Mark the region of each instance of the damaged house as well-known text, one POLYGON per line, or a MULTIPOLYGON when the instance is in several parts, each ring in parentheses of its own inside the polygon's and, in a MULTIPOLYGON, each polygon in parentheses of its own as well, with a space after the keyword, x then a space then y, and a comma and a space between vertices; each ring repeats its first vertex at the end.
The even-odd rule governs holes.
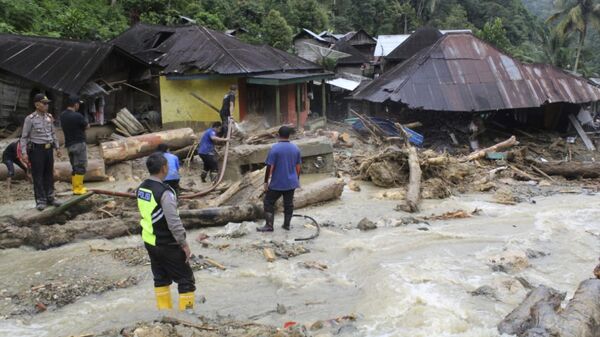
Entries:
POLYGON ((260 46, 248 44, 221 32, 194 25, 172 27, 143 24, 133 26, 111 42, 150 65, 159 67, 161 111, 163 126, 168 127, 195 126, 205 126, 211 122, 220 120, 218 111, 221 107, 223 97, 234 83, 239 89, 234 115, 235 120, 243 120, 252 115, 257 115, 270 124, 290 123, 301 126, 306 122, 311 106, 307 84, 314 80, 323 80, 332 76, 316 64, 280 50, 267 46, 260 46))
MULTIPOLYGON (((376 115, 388 117, 404 122, 422 121, 427 132, 452 131, 451 124, 459 122, 464 128, 476 114, 509 128, 524 124, 532 128, 564 131, 569 124, 569 115, 578 113, 583 105, 600 100, 600 88, 584 78, 576 76, 556 67, 545 64, 524 64, 469 33, 460 32, 441 35, 434 43, 419 50, 412 48, 414 54, 353 94, 353 98, 363 102, 361 111, 376 115)), ((408 55, 397 50, 394 55, 408 55)))
POLYGON ((151 110, 159 103, 158 96, 149 92, 158 90, 153 85, 149 69, 145 64, 116 47, 106 43, 6 34, 0 34, 0 127, 11 125, 21 125, 25 117, 34 110, 32 99, 37 92, 44 92, 52 101, 48 110, 58 118, 58 113, 65 108, 63 101, 70 94, 80 94, 85 102, 81 108, 88 116, 91 123, 96 122, 94 111, 104 110, 104 120, 110 120, 123 106, 136 111, 151 110))

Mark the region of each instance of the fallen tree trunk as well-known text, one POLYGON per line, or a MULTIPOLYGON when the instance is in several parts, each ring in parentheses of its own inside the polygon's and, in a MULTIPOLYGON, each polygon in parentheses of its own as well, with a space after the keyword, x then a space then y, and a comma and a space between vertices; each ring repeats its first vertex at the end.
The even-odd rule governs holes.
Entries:
MULTIPOLYGON (((87 169, 84 180, 87 182, 96 181, 103 181, 107 179, 104 161, 100 159, 94 159, 88 161, 87 169)), ((56 162, 54 166, 54 180, 59 181, 71 183, 72 169, 70 162, 56 162)), ((25 172, 15 165, 15 175, 12 180, 20 180, 25 179, 25 172)), ((6 180, 8 177, 8 171, 5 165, 0 165, 0 180, 6 180)))
POLYGON ((600 333, 600 279, 590 279, 581 282, 573 297, 569 302, 564 310, 560 309, 564 295, 553 289, 541 286, 533 290, 521 304, 498 325, 499 333, 514 335, 521 337, 597 337, 600 333))
POLYGON ((23 217, 18 220, 18 224, 23 226, 33 224, 45 224, 50 223, 59 215, 88 198, 94 194, 93 192, 89 192, 82 195, 76 196, 64 202, 61 206, 55 207, 51 207, 47 208, 41 212, 30 213, 23 217))
POLYGON ((195 137, 193 130, 190 128, 184 128, 182 129, 171 130, 154 133, 146 134, 115 141, 101 143, 101 153, 106 164, 110 164, 117 163, 122 161, 136 159, 149 155, 156 150, 159 144, 164 143, 168 145, 173 151, 190 145, 194 143, 195 137))
POLYGON ((544 163, 540 162, 536 162, 536 167, 546 174, 551 176, 554 175, 562 176, 568 178, 596 178, 600 177, 600 163, 596 162, 550 162, 544 163))
POLYGON ((487 152, 498 152, 505 149, 509 148, 518 144, 515 136, 512 137, 502 142, 481 150, 476 151, 470 154, 466 157, 461 160, 462 162, 469 161, 484 158, 487 152))
POLYGON ((406 197, 405 205, 401 205, 400 207, 403 211, 413 213, 419 211, 419 205, 421 197, 421 180, 422 172, 420 167, 418 153, 415 147, 409 145, 408 152, 409 174, 409 184, 406 197))
MULTIPOLYGON (((11 248, 27 245, 40 249, 45 249, 58 246, 72 242, 76 240, 105 238, 110 239, 127 235, 138 234, 141 230, 138 212, 122 212, 121 217, 98 220, 83 221, 73 220, 61 225, 46 225, 18 226, 8 220, 0 222, 0 249, 11 248)), ((230 206, 193 210, 181 210, 180 215, 185 227, 189 229, 224 225, 231 222, 253 221, 264 217, 262 202, 255 202, 237 206, 230 206)), ((344 185, 343 181, 334 178, 330 178, 310 185, 298 191, 295 196, 295 209, 335 199, 341 196, 344 185)))

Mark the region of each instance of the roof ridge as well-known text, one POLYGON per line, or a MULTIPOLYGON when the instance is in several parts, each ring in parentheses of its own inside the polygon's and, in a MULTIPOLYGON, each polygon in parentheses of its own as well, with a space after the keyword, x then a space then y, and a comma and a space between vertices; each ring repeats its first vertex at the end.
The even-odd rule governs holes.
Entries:
POLYGON ((209 37, 211 39, 216 43, 218 47, 224 51, 242 70, 248 73, 250 73, 250 71, 244 66, 223 46, 209 31, 206 27, 200 26, 196 26, 205 32, 209 37))

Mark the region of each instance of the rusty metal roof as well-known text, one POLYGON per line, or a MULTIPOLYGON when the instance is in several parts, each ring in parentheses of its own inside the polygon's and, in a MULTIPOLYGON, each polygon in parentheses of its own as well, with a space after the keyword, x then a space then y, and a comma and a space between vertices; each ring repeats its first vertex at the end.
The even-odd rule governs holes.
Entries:
POLYGON ((163 73, 172 75, 176 74, 203 73, 227 75, 248 74, 287 71, 306 71, 323 70, 320 66, 291 54, 266 46, 259 46, 246 43, 221 32, 194 25, 171 27, 142 24, 138 24, 113 40, 114 44, 149 63, 158 65, 163 68, 163 73))
POLYGON ((399 60, 406 60, 408 59, 423 49, 431 46, 443 35, 440 31, 434 28, 426 27, 418 29, 386 56, 385 59, 398 61, 399 60))
POLYGON ((52 89, 71 94, 77 93, 96 71, 112 50, 112 46, 105 43, 60 39, 44 37, 27 36, 7 34, 0 34, 0 69, 52 89))
POLYGON ((600 100, 600 88, 584 78, 576 76, 553 66, 540 64, 523 64, 469 33, 451 33, 443 36, 432 46, 421 51, 408 60, 400 64, 356 92, 352 98, 380 103, 391 101, 406 104, 409 108, 436 111, 486 111, 538 107, 547 104, 560 102, 581 104, 600 100))

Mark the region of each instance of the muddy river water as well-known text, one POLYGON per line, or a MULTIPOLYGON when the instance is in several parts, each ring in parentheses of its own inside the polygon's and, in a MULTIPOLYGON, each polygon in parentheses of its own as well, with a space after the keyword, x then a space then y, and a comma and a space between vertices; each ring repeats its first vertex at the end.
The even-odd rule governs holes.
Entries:
MULTIPOLYGON (((189 232, 194 253, 208 256, 226 266, 227 270, 202 270, 195 273, 199 293, 207 302, 197 305, 196 313, 211 317, 229 315, 242 320, 252 318, 264 323, 282 326, 287 320, 308 324, 353 313, 358 317, 354 325, 339 333, 348 336, 497 336, 496 324, 525 298, 527 290, 517 278, 524 279, 533 285, 544 284, 566 292, 571 296, 579 282, 590 277, 600 252, 600 198, 594 195, 568 194, 534 198, 535 202, 509 206, 492 203, 490 195, 467 195, 439 201, 425 201, 421 215, 438 214, 453 210, 480 210, 480 214, 471 218, 436 221, 417 224, 399 225, 398 220, 409 215, 394 211, 395 201, 374 199, 377 189, 364 185, 361 192, 344 191, 342 200, 298 211, 328 225, 316 240, 305 244, 311 253, 267 263, 259 250, 235 249, 268 238, 284 241, 312 232, 296 218, 291 234, 279 229, 271 236, 254 233, 255 224, 247 223, 249 234, 240 238, 220 239, 232 245, 227 249, 204 248, 193 239, 201 232, 212 236, 224 232, 223 228, 196 230, 189 232), (524 265, 508 270, 492 268, 492 260, 527 255, 524 265), (356 225, 365 216, 377 223, 378 229, 365 232, 356 229, 356 225), (305 261, 316 261, 327 266, 327 270, 307 269, 298 264, 305 261), (470 293, 483 286, 491 290, 480 297, 470 293), (273 311, 279 303, 287 308, 285 315, 273 311)), ((90 258, 89 245, 120 247, 140 245, 140 239, 136 237, 81 242, 45 251, 23 248, 0 251, 0 296, 20 287, 31 287, 34 275, 58 268, 70 273, 135 274, 142 278, 136 286, 86 297, 64 307, 32 316, 9 316, 0 320, 0 336, 66 336, 97 332, 157 318, 149 266, 128 267, 102 257, 90 258), (86 257, 90 263, 77 263, 86 257)))

